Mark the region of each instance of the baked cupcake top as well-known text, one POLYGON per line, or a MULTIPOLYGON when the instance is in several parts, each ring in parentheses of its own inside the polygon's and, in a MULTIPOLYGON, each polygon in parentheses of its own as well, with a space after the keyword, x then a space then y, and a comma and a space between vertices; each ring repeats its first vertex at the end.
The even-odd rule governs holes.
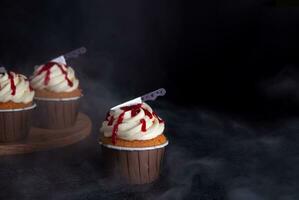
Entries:
POLYGON ((105 121, 103 122, 100 130, 104 135, 104 137, 112 137, 112 143, 116 144, 115 143, 116 139, 119 138, 125 140, 131 141, 136 140, 149 140, 154 138, 162 134, 165 128, 164 121, 156 115, 148 104, 144 103, 134 105, 122 107, 114 110, 110 110, 107 114, 105 121))
POLYGON ((20 103, 27 104, 33 101, 33 98, 35 93, 31 88, 29 82, 29 81, 25 76, 21 74, 17 74, 11 71, 8 72, 0 73, 0 101, 1 103, 5 103, 10 101, 16 103, 20 103))
POLYGON ((33 89, 38 90, 47 90, 53 92, 59 93, 62 92, 71 92, 77 89, 78 89, 79 84, 79 80, 75 77, 75 73, 72 67, 66 65, 61 63, 55 62, 49 62, 36 68, 34 72, 32 77, 30 78, 30 82, 33 89))

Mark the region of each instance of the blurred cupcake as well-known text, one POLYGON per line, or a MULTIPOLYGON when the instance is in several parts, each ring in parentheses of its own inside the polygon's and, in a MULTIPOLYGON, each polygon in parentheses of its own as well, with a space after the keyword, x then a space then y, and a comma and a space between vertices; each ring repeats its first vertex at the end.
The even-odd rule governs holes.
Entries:
POLYGON ((36 68, 30 80, 31 87, 35 90, 36 94, 35 99, 38 106, 36 110, 36 117, 35 125, 42 128, 51 129, 61 129, 70 127, 74 125, 76 121, 78 113, 79 105, 79 100, 82 95, 82 93, 79 87, 79 80, 75 76, 75 72, 71 67, 61 63, 55 62, 49 62, 36 68))
POLYGON ((32 110, 35 106, 33 103, 34 91, 30 87, 28 79, 23 75, 12 72, 11 71, 7 72, 1 67, 0 80, 0 142, 6 142, 15 141, 23 139, 27 137, 29 133, 31 125, 31 114, 32 110))
POLYGON ((158 179, 162 161, 164 154, 165 146, 169 143, 163 133, 165 124, 163 120, 157 116, 155 112, 153 112, 150 106, 145 103, 122 107, 108 112, 106 119, 102 124, 100 131, 104 136, 100 139, 105 160, 112 172, 119 175, 131 184, 140 184, 149 183, 157 179, 158 179))

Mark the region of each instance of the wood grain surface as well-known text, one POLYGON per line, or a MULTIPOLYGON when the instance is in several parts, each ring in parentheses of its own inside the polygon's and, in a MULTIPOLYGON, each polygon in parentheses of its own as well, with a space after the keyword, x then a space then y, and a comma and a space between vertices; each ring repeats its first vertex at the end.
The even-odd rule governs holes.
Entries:
POLYGON ((164 157, 165 147, 151 150, 135 151, 118 150, 109 148, 102 146, 102 151, 104 159, 104 162, 106 166, 106 172, 114 176, 120 176, 122 179, 131 184, 143 184, 150 183, 158 179, 160 173, 163 155, 164 157))
POLYGON ((73 127, 64 129, 60 129, 54 130, 37 128, 33 127, 31 129, 28 137, 24 140, 16 142, 6 143, 0 143, 0 155, 6 155, 21 154, 45 150, 66 146, 77 142, 83 139, 89 135, 91 131, 92 125, 91 121, 88 116, 82 113, 79 113, 77 120, 73 127))

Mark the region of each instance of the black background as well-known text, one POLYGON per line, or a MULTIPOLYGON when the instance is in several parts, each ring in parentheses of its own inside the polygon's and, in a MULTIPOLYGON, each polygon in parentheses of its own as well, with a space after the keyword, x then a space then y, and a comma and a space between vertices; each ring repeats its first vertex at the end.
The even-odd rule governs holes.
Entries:
POLYGON ((74 198, 83 199, 103 197, 107 198, 130 199, 154 198, 159 197, 167 199, 199 198, 206 199, 253 199, 274 198, 269 191, 276 190, 285 196, 274 196, 278 199, 296 199, 294 187, 288 190, 278 189, 281 184, 286 187, 296 185, 295 169, 288 169, 289 173, 276 176, 278 171, 283 171, 296 163, 296 142, 298 138, 283 131, 287 130, 296 135, 297 129, 294 121, 298 116, 298 40, 299 8, 270 0, 258 0, 168 1, 154 1, 144 0, 122 1, 113 0, 107 1, 96 0, 84 1, 9 1, 1 0, 0 5, 0 63, 8 68, 30 76, 34 66, 81 46, 85 46, 89 52, 79 58, 69 61, 78 74, 86 99, 83 108, 93 119, 95 128, 90 139, 75 146, 53 151, 23 156, 1 159, 4 171, 1 186, 7 198, 28 199, 46 196, 55 199, 74 198), (162 182, 152 187, 138 190, 116 186, 107 189, 104 182, 97 182, 99 174, 98 150, 95 142, 99 123, 108 107, 155 89, 164 86, 167 90, 167 95, 159 100, 156 106, 169 123, 170 138, 174 141, 162 182), (189 163, 206 156, 214 156, 227 160, 219 175, 207 175, 201 170, 188 174, 173 175, 180 170, 172 171, 170 161, 180 160, 189 163), (250 186, 256 189, 243 188, 231 191, 236 185, 229 181, 231 177, 244 177, 254 177, 245 181, 237 181, 237 185, 250 186), (21 189, 28 183, 34 185, 39 184, 39 189, 21 189), (278 160, 283 160, 279 166, 267 174, 269 166, 277 165, 278 160), (181 197, 176 189, 182 179, 183 191, 181 197), (60 178, 50 178, 61 168, 60 178), (7 179, 12 179, 14 172, 18 175, 7 184, 7 179), (257 164, 247 166, 248 159, 257 164), (169 174, 174 176, 174 180, 166 178, 169 174), (192 156, 186 160, 184 153, 192 156), (202 131, 211 135, 197 134, 202 131), (179 131, 185 131, 186 135, 181 135, 179 131), (73 158, 75 154, 80 154, 79 158, 73 158), (269 182, 258 182, 269 178, 269 182), (243 119, 242 123, 233 121, 243 119), (255 187, 258 183, 265 186, 255 187), (199 141, 191 139, 199 137, 199 141))
POLYGON ((297 64, 298 41, 297 36, 298 13, 296 7, 288 7, 270 0, 264 0, 260 1, 250 0, 240 2, 234 1, 209 1, 189 2, 177 1, 132 1, 128 2, 112 1, 39 1, 21 2, 1 1, 1 11, 0 15, 1 23, 1 63, 6 66, 17 69, 23 73, 25 67, 28 71, 32 66, 71 50, 80 46, 86 46, 89 51, 87 55, 80 60, 74 61, 74 66, 80 67, 90 79, 95 79, 103 81, 119 90, 129 90, 132 94, 138 94, 162 86, 166 87, 170 93, 166 98, 182 105, 199 105, 212 106, 229 111, 255 111, 269 104, 264 102, 260 84, 263 80, 273 77, 283 69, 286 64, 297 64))
POLYGON ((140 94, 161 86, 167 87, 169 93, 166 98, 182 105, 197 105, 212 106, 229 111, 260 111, 268 102, 263 102, 264 98, 261 91, 261 82, 276 75, 288 64, 297 63, 298 42, 297 35, 298 13, 296 7, 279 6, 275 1, 267 0, 258 1, 250 0, 240 2, 236 1, 209 1, 189 2, 177 1, 132 1, 128 2, 114 1, 39 1, 21 2, 1 1, 1 11, 0 15, 1 25, 1 62, 4 66, 15 68, 24 73, 31 74, 31 67, 80 46, 86 46, 89 51, 85 57, 72 62, 74 66, 80 67, 89 78, 103 81, 121 91, 126 90, 132 95, 140 94))

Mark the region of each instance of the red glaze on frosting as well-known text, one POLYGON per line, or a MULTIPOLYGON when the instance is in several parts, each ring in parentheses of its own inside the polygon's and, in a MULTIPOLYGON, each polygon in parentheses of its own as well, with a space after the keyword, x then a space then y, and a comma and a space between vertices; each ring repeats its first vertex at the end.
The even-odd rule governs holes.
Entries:
MULTIPOLYGON (((125 112, 132 110, 131 111, 131 115, 132 117, 136 116, 136 115, 139 111, 141 107, 141 104, 138 104, 130 106, 125 106, 120 109, 124 111, 118 116, 117 121, 113 128, 112 133, 112 143, 115 144, 116 142, 116 138, 119 124, 122 123, 124 116, 125 112)), ((109 121, 108 124, 109 125, 111 121, 109 121)))
POLYGON ((46 71, 46 76, 44 81, 44 85, 48 85, 48 83, 50 80, 50 70, 52 66, 56 64, 55 62, 48 62, 50 63, 46 63, 38 72, 37 75, 39 75, 45 71, 46 71))
POLYGON ((112 115, 109 120, 108 125, 111 126, 112 125, 114 121, 114 117, 112 115))
POLYGON ((142 108, 145 113, 145 115, 147 115, 151 120, 153 117, 152 113, 150 113, 147 109, 143 108, 142 108))
POLYGON ((135 117, 140 111, 140 109, 138 108, 134 109, 132 109, 131 112, 131 117, 135 117))
MULTIPOLYGON (((120 109, 124 111, 118 116, 117 120, 113 127, 112 132, 112 143, 115 144, 116 142, 117 135, 118 129, 119 124, 120 124, 123 122, 124 116, 127 111, 131 111, 131 117, 135 117, 140 111, 141 109, 144 111, 145 115, 149 117, 151 120, 154 116, 155 117, 158 119, 159 123, 164 123, 164 121, 160 118, 159 118, 155 112, 152 113, 147 110, 148 109, 142 108, 142 104, 136 104, 134 105, 121 107, 120 109)), ((113 116, 111 116, 110 115, 109 111, 106 116, 106 121, 108 121, 108 125, 111 126, 115 120, 113 116), (109 118, 110 117, 110 120, 109 118)), ((141 130, 142 132, 146 132, 146 123, 145 119, 140 119, 141 126, 141 130)))
POLYGON ((16 92, 16 87, 14 81, 14 77, 11 71, 10 73, 9 71, 8 76, 10 80, 11 94, 12 95, 14 96, 16 92))
POLYGON ((70 80, 69 79, 67 76, 67 71, 64 70, 62 66, 63 65, 58 64, 58 66, 63 74, 64 74, 65 78, 67 81, 69 86, 72 87, 73 86, 73 82, 70 80))
POLYGON ((30 92, 34 90, 33 89, 30 84, 29 87, 30 92))
POLYGON ((146 132, 146 123, 145 119, 140 119, 140 123, 142 124, 141 129, 142 132, 146 132))
POLYGON ((137 115, 140 110, 140 109, 142 105, 143 104, 136 104, 134 105, 121 107, 121 110, 125 111, 123 112, 130 111, 131 111, 131 116, 133 117, 137 115))
POLYGON ((39 75, 45 71, 46 71, 46 76, 44 81, 44 85, 48 85, 48 84, 50 80, 50 69, 55 65, 57 65, 60 69, 63 74, 64 74, 65 78, 68 83, 68 84, 71 88, 73 86, 73 82, 67 77, 67 71, 64 70, 62 65, 59 63, 53 62, 49 62, 47 63, 38 71, 37 75, 39 75))
POLYGON ((122 123, 124 116, 124 115, 126 111, 125 111, 121 113, 118 118, 116 123, 113 128, 112 133, 112 143, 115 144, 116 142, 116 138, 119 124, 122 123))

